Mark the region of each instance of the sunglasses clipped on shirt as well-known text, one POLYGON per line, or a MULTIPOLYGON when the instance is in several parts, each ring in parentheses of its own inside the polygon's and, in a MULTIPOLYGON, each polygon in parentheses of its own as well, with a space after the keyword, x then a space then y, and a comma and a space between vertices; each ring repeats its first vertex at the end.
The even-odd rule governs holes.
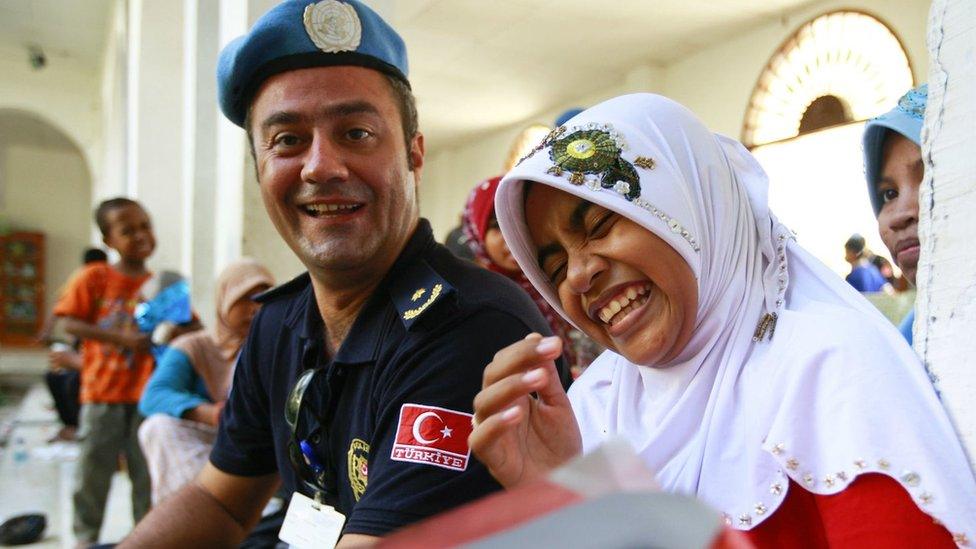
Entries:
POLYGON ((285 405, 285 419, 291 433, 288 449, 290 462, 299 480, 320 500, 336 495, 336 485, 328 457, 328 453, 321 455, 316 450, 322 441, 328 440, 324 422, 320 422, 308 432, 307 437, 299 434, 308 429, 309 419, 312 412, 305 397, 309 387, 318 374, 325 371, 321 368, 314 368, 303 372, 290 392, 285 405))

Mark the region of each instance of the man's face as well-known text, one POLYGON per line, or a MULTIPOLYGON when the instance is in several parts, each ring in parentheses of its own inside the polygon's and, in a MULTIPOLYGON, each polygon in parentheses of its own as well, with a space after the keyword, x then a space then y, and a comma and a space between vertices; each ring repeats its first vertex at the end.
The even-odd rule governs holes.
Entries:
POLYGON ((908 280, 914 285, 916 281, 916 274, 920 251, 918 235, 918 223, 919 211, 918 198, 919 188, 924 172, 919 146, 896 132, 890 132, 883 146, 882 168, 877 189, 882 204, 878 219, 880 236, 894 259, 908 280))
POLYGON ((258 178, 265 207, 278 232, 310 271, 336 276, 354 277, 361 273, 386 272, 416 227, 418 212, 416 188, 423 162, 423 138, 418 133, 407 147, 404 141, 398 106, 386 77, 375 70, 350 66, 300 69, 269 77, 253 99, 250 119, 258 178), (408 155, 414 167, 409 169, 408 155))

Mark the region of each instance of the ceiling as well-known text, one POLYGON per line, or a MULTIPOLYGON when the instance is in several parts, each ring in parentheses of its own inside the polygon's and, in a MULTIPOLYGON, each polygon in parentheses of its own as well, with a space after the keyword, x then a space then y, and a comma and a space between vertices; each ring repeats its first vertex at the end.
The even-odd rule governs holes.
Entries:
POLYGON ((781 19, 784 14, 813 2, 807 0, 493 0, 392 0, 393 9, 380 9, 390 16, 408 44, 411 82, 417 94, 422 126, 434 148, 443 139, 459 139, 490 129, 503 127, 621 82, 627 72, 640 65, 665 65, 759 24, 781 19))
MULTIPOLYGON (((639 65, 664 66, 686 55, 788 13, 817 0, 487 0, 367 0, 399 29, 408 45, 411 81, 418 98, 421 121, 430 148, 523 120, 620 82, 628 71, 639 65)), ((0 5, 0 46, 25 48, 30 44, 40 45, 48 55, 69 58, 85 69, 100 71, 112 0, 1 0, 0 5)))
POLYGON ((48 57, 70 60, 78 65, 79 69, 96 71, 100 70, 110 14, 111 0, 0 0, 0 45, 6 49, 21 48, 27 61, 27 47, 32 45, 40 47, 48 57))

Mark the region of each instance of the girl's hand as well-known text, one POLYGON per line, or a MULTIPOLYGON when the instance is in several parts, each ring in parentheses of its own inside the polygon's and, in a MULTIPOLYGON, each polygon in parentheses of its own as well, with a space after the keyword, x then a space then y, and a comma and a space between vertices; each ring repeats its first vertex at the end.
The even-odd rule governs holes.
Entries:
POLYGON ((469 438, 469 444, 477 456, 503 486, 511 487, 543 477, 549 472, 582 452, 581 435, 567 396, 561 385, 554 361, 562 353, 562 343, 558 337, 543 338, 538 334, 531 335, 499 351, 484 372, 483 388, 474 400, 474 429, 469 438))

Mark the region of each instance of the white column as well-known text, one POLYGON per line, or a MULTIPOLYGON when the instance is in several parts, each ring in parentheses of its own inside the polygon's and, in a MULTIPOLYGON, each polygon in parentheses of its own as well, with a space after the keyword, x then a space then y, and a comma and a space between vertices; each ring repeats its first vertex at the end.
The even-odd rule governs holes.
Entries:
MULTIPOLYGON (((106 39, 106 47, 103 57, 103 69, 101 87, 101 98, 103 131, 102 146, 103 152, 101 176, 93 178, 92 207, 104 199, 125 194, 127 190, 126 179, 128 173, 126 136, 127 132, 128 35, 128 13, 126 0, 114 0, 111 7, 112 13, 106 39)), ((93 228, 93 241, 97 243, 100 239, 97 229, 93 228)))
POLYGON ((137 135, 139 124, 139 97, 136 92, 139 88, 141 37, 142 0, 132 0, 127 3, 126 46, 123 51, 126 58, 126 78, 123 85, 126 111, 124 135, 125 143, 125 151, 123 155, 126 171, 123 181, 125 185, 125 194, 132 196, 137 190, 134 182, 137 172, 138 165, 134 156, 138 145, 137 135))
POLYGON ((190 279, 194 306, 206 325, 212 325, 214 318, 214 285, 217 274, 214 253, 217 234, 215 217, 217 169, 217 126, 219 113, 216 107, 216 87, 215 72, 219 43, 219 0, 184 0, 184 49, 186 53, 183 68, 183 93, 185 97, 183 135, 183 198, 182 270, 190 279))
MULTIPOLYGON (((242 186, 244 178, 245 148, 245 137, 243 131, 218 113, 217 118, 216 179, 215 210, 216 228, 214 243, 214 259, 215 269, 220 269, 241 256, 243 233, 243 201, 242 186)), ((223 48, 228 42, 246 32, 248 25, 248 11, 247 0, 220 0, 219 9, 219 47, 223 48)), ((218 110, 215 92, 213 107, 218 110)))
POLYGON ((930 371, 938 380, 943 400, 967 449, 971 464, 976 464, 976 337, 976 249, 972 238, 976 231, 976 157, 973 140, 976 135, 976 68, 972 61, 972 53, 976 48, 976 3, 972 0, 933 0, 930 12, 928 46, 930 55, 929 90, 923 137, 922 154, 925 164, 925 177, 921 186, 919 230, 922 252, 917 278, 919 291, 916 303, 915 346, 930 371))
POLYGON ((183 42, 184 22, 183 3, 166 0, 131 0, 129 5, 128 126, 127 131, 128 193, 146 207, 153 219, 157 240, 157 250, 149 264, 155 269, 184 270, 184 203, 183 148, 184 100, 183 42))

